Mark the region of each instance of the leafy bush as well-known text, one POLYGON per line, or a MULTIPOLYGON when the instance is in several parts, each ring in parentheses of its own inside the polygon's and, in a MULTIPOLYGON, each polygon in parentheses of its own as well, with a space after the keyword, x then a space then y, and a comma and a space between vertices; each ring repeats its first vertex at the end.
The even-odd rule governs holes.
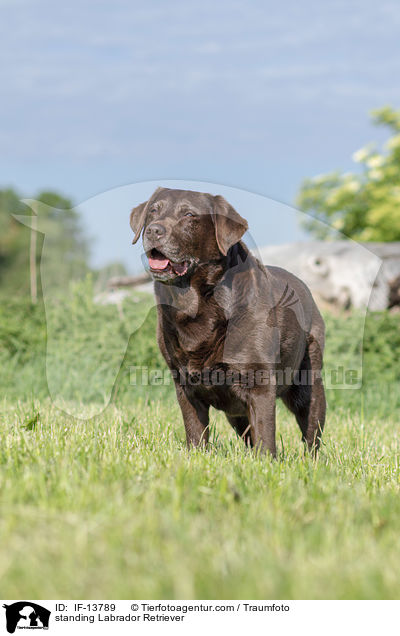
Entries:
MULTIPOLYGON (((46 376, 46 335, 48 335, 47 365, 53 382, 65 398, 85 403, 104 402, 112 391, 114 402, 128 404, 134 401, 174 397, 173 384, 159 386, 133 385, 130 381, 130 367, 143 366, 153 369, 167 369, 156 342, 156 310, 151 296, 136 294, 124 301, 120 309, 114 305, 99 305, 94 302, 91 280, 74 284, 68 296, 62 294, 46 304, 46 313, 43 304, 33 306, 27 298, 4 300, 0 308, 0 379, 5 395, 11 399, 47 396, 49 391, 46 376)), ((400 315, 385 312, 368 315, 364 326, 363 316, 355 313, 341 316, 325 315, 327 330, 325 364, 326 372, 340 365, 353 369, 360 361, 359 345, 363 345, 363 390, 330 389, 327 393, 330 407, 357 409, 384 415, 400 408, 398 385, 400 378, 400 315)))
POLYGON ((362 169, 360 173, 343 173, 335 172, 306 179, 301 186, 296 202, 302 210, 311 212, 311 216, 303 224, 311 233, 319 238, 335 235, 335 231, 339 230, 346 237, 364 241, 400 241, 400 214, 399 210, 400 196, 399 178, 400 174, 400 113, 387 106, 372 112, 374 123, 385 126, 391 131, 392 135, 386 143, 384 151, 378 150, 373 143, 353 153, 353 160, 361 165, 362 169))
POLYGON ((2 302, 0 306, 0 350, 2 358, 12 357, 17 355, 21 364, 31 361, 33 356, 39 355, 43 354, 45 345, 46 331, 45 315, 42 305, 33 305, 27 297, 20 298, 16 297, 2 302))
POLYGON ((91 280, 73 284, 69 295, 54 296, 46 305, 46 311, 43 304, 32 305, 28 298, 17 298, 10 301, 3 301, 0 312, 0 381, 8 398, 45 397, 49 391, 46 376, 46 363, 50 382, 54 390, 66 399, 87 402, 102 402, 108 398, 103 387, 112 385, 118 374, 118 380, 114 392, 116 399, 134 400, 146 396, 149 387, 131 386, 129 380, 130 366, 146 366, 152 368, 166 368, 155 339, 156 323, 156 313, 150 295, 137 295, 124 301, 120 309, 114 305, 99 305, 94 302, 91 280))

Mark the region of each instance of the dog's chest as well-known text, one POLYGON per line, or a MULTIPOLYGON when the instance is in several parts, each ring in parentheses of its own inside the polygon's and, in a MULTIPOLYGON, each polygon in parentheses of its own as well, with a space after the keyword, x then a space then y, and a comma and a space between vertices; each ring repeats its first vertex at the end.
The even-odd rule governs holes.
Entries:
POLYGON ((225 363, 226 353, 225 349, 227 332, 227 325, 225 319, 217 319, 213 316, 209 316, 207 321, 193 321, 176 329, 174 338, 176 346, 170 347, 173 354, 171 366, 179 373, 179 382, 185 386, 185 391, 190 395, 217 409, 222 410, 232 415, 243 415, 247 412, 245 407, 247 391, 238 385, 236 376, 231 376, 232 369, 231 365, 225 363))
POLYGON ((205 316, 202 320, 189 321, 184 324, 178 325, 176 331, 176 338, 178 346, 175 351, 176 361, 179 367, 185 367, 188 373, 195 373, 199 372, 205 368, 214 368, 223 361, 224 344, 226 333, 226 326, 223 320, 219 320, 212 316, 205 316))
POLYGON ((199 400, 207 405, 223 411, 228 415, 233 416, 241 416, 245 415, 247 411, 248 391, 245 387, 232 386, 226 385, 226 373, 223 369, 205 370, 202 383, 198 383, 199 377, 194 375, 187 376, 185 390, 188 395, 199 400))

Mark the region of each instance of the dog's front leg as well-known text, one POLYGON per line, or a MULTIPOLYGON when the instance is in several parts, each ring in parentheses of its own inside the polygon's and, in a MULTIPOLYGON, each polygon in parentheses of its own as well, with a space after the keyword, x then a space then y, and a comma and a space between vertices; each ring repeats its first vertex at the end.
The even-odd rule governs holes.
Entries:
POLYGON ((248 415, 249 419, 252 444, 255 449, 265 453, 268 451, 274 459, 276 456, 275 423, 276 413, 276 386, 271 385, 252 389, 250 392, 248 407, 248 415))
POLYGON ((185 427, 187 444, 188 448, 207 444, 209 436, 209 408, 198 400, 189 400, 184 388, 179 384, 175 383, 177 397, 182 413, 185 427))

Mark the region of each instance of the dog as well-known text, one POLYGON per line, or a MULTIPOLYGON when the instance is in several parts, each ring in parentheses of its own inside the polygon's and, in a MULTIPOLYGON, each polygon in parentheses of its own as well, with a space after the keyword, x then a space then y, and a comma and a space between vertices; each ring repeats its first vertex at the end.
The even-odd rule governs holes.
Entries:
POLYGON ((281 268, 261 265, 241 239, 248 228, 247 222, 222 196, 176 189, 158 188, 149 199, 131 210, 130 224, 134 234, 133 245, 143 233, 143 244, 154 286, 158 315, 157 339, 160 350, 173 376, 178 401, 181 409, 189 448, 207 444, 209 436, 209 406, 225 412, 228 421, 247 445, 276 457, 276 398, 280 398, 295 415, 305 444, 314 455, 318 449, 325 421, 326 403, 321 371, 325 336, 324 322, 307 286, 298 278, 281 268))

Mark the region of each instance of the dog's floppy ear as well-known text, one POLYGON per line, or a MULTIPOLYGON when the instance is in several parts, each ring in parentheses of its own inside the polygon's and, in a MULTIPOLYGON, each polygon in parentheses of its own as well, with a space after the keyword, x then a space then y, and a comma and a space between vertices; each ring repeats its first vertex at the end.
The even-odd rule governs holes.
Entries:
POLYGON ((224 197, 218 195, 213 197, 214 201, 213 222, 214 220, 216 238, 219 249, 223 255, 226 255, 230 247, 237 243, 241 238, 248 228, 248 224, 246 220, 238 214, 238 213, 228 202, 224 197))
POLYGON ((136 207, 132 209, 130 216, 130 225, 135 235, 131 244, 135 244, 138 240, 142 231, 144 225, 146 214, 146 209, 148 201, 142 203, 136 207))
POLYGON ((145 221, 147 209, 147 206, 151 199, 163 189, 162 187, 158 187, 148 201, 142 203, 136 207, 132 209, 130 216, 130 225, 135 235, 132 244, 135 244, 138 240, 143 229, 145 221))

